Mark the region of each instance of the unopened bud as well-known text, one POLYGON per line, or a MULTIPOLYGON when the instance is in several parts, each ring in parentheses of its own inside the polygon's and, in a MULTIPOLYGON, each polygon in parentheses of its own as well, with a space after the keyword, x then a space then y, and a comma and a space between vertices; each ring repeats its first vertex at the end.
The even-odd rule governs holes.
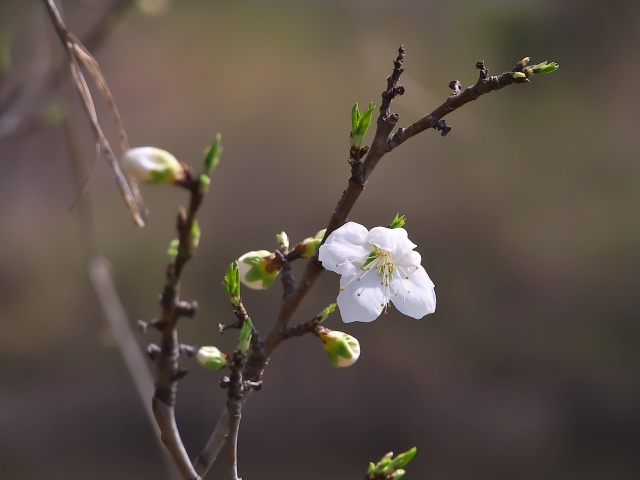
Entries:
POLYGON ((228 365, 227 355, 223 353, 217 348, 213 346, 206 346, 200 348, 197 353, 197 357, 198 363, 207 369, 212 370, 219 370, 224 367, 228 365))
POLYGON ((330 361, 334 367, 347 367, 353 365, 359 357, 360 353, 360 346, 358 340, 354 337, 343 332, 333 331, 326 328, 322 328, 319 333, 320 338, 323 344, 323 347, 328 356, 330 361))
POLYGON ((403 228, 405 226, 406 222, 406 216, 404 215, 400 215, 398 211, 394 219, 388 226, 389 229, 399 228, 403 228))
POLYGON ((276 235, 276 239, 278 244, 281 251, 288 250, 289 248, 290 243, 289 242, 289 238, 285 231, 283 231, 276 235))
POLYGON ((375 105, 371 102, 368 108, 361 114, 357 102, 352 109, 352 128, 350 136, 350 144, 352 148, 359 149, 370 125, 372 121, 372 117, 375 105))
POLYGON ((323 230, 318 231, 314 237, 308 237, 306 238, 296 246, 296 250, 302 250, 302 257, 308 259, 312 257, 318 249, 321 242, 325 235, 326 229, 321 229, 323 230))
POLYGON ((247 252, 238 259, 238 268, 241 283, 250 288, 259 290, 268 288, 274 282, 278 275, 280 270, 278 266, 272 262, 276 256, 272 253, 265 250, 247 252))
POLYGON ((132 177, 139 181, 143 181, 149 183, 175 183, 185 178, 185 172, 183 167, 172 154, 164 150, 153 147, 139 147, 128 150, 123 157, 122 166, 125 171, 132 177))

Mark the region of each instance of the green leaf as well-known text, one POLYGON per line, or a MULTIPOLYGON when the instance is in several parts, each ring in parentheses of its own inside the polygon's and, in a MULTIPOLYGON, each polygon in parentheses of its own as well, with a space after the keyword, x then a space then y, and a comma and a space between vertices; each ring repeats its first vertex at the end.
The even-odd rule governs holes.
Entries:
POLYGON ((210 147, 206 148, 204 163, 202 173, 203 174, 209 177, 218 164, 220 159, 221 154, 223 150, 221 146, 221 134, 217 133, 213 142, 210 147))
POLYGON ((238 350, 242 355, 246 355, 248 351, 252 334, 252 321, 248 317, 242 328, 240 333, 238 346, 238 350))
POLYGON ((364 113, 360 114, 358 110, 358 103, 355 104, 352 110, 352 129, 350 139, 351 147, 359 149, 370 125, 372 120, 372 117, 375 106, 371 101, 370 105, 364 113))
POLYGON ((318 316, 321 319, 317 322, 320 323, 326 320, 330 314, 334 312, 337 306, 337 303, 331 303, 330 305, 326 307, 323 311, 318 314, 318 316))
POLYGON ((223 288, 229 297, 231 302, 234 306, 238 306, 240 299, 240 282, 239 275, 238 262, 234 260, 229 266, 225 275, 224 279, 221 283, 223 288))
POLYGON ((358 103, 355 103, 353 107, 352 108, 352 130, 351 128, 352 134, 356 131, 358 125, 358 121, 360 117, 360 111, 359 113, 358 103))
POLYGON ((546 74, 554 72, 559 68, 559 64, 555 62, 547 63, 546 61, 533 67, 534 73, 539 74, 546 74))
POLYGON ((414 457, 417 451, 417 447, 414 447, 406 452, 400 454, 395 457, 392 462, 393 466, 397 469, 402 468, 408 464, 414 457))

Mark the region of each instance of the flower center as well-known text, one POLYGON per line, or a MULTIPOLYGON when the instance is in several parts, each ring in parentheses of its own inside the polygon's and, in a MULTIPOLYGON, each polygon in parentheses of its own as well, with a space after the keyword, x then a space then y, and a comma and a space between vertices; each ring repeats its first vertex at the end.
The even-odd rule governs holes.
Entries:
MULTIPOLYGON (((406 297, 412 293, 405 282, 419 267, 418 266, 404 267, 397 265, 397 261, 391 252, 375 246, 371 246, 375 249, 365 257, 363 265, 359 268, 359 272, 349 281, 349 284, 354 281, 360 282, 368 275, 377 274, 379 278, 379 284, 383 293, 384 301, 380 306, 384 308, 383 312, 386 314, 392 297, 402 296, 402 303, 406 303, 406 297)), ((356 295, 360 297, 366 286, 364 286, 356 291, 356 295)), ((344 263, 357 263, 359 260, 351 260, 344 263)))

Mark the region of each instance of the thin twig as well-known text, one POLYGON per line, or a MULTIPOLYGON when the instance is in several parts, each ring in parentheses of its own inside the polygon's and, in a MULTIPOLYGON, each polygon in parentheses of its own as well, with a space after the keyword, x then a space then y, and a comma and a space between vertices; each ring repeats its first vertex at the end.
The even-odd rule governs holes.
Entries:
MULTIPOLYGON (((107 260, 97 255, 89 262, 88 271, 94 290, 97 295, 106 319, 124 360, 153 429, 156 431, 156 438, 160 439, 160 432, 148 400, 154 389, 152 374, 130 328, 126 313, 120 301, 110 274, 111 268, 107 260)), ((177 472, 173 464, 169 462, 163 446, 161 446, 168 473, 172 478, 176 478, 177 472)))
POLYGON ((227 439, 228 461, 231 480, 239 480, 237 468, 237 447, 239 426, 241 419, 242 401, 244 394, 242 371, 244 363, 244 356, 240 352, 236 351, 233 356, 231 368, 231 373, 229 377, 227 409, 228 413, 227 439))
POLYGON ((59 13, 53 0, 43 0, 55 30, 63 45, 69 61, 69 66, 78 92, 82 100, 82 104, 88 117, 94 133, 96 143, 98 143, 113 172, 117 184, 130 211, 135 222, 139 226, 145 226, 146 209, 134 181, 131 188, 119 167, 118 161, 106 138, 98 121, 97 115, 90 91, 79 64, 78 58, 90 73, 107 103, 110 107, 115 120, 116 127, 120 132, 121 144, 127 147, 126 136, 118 113, 115 108, 115 104, 106 85, 106 81, 97 67, 97 63, 87 50, 73 34, 68 31, 59 13))
MULTIPOLYGON (((0 103, 0 140, 29 132, 33 126, 35 112, 42 107, 59 88, 68 71, 68 66, 63 64, 51 71, 34 88, 26 88, 21 84, 16 86, 4 95, 4 99, 0 103)), ((115 0, 109 5, 96 22, 82 38, 82 44, 90 51, 97 51, 104 43, 110 34, 114 31, 114 27, 128 11, 132 11, 136 0, 115 0)))

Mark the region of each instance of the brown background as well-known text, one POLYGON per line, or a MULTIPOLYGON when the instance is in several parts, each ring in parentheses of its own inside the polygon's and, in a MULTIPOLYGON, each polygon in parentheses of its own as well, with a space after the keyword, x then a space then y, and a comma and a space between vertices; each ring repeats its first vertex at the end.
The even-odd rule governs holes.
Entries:
MULTIPOLYGON (((250 249, 275 248, 275 234, 284 228, 295 242, 322 229, 346 184, 350 109, 354 101, 377 103, 399 43, 407 45, 406 95, 393 104, 404 126, 427 113, 447 97, 449 80, 458 79, 466 86, 476 80, 475 62, 484 59, 492 74, 506 70, 524 56, 561 63, 557 73, 486 96, 446 119, 454 128, 446 139, 427 131, 383 159, 350 218, 369 227, 387 224, 397 211, 407 214, 409 231, 437 288, 438 310, 420 322, 393 312, 371 324, 342 324, 337 314, 327 324, 359 337, 364 352, 355 367, 334 371, 314 337, 289 342, 277 351, 266 374, 264 389, 247 403, 240 434, 240 475, 247 479, 360 479, 368 462, 389 451, 419 447, 407 478, 438 480, 491 479, 637 479, 640 442, 639 317, 640 253, 637 56, 640 9, 634 2, 472 1, 283 1, 181 1, 161 16, 130 15, 96 54, 121 111, 132 145, 156 145, 196 167, 215 132, 222 132, 225 151, 201 215, 202 241, 196 260, 187 267, 183 296, 200 302, 200 315, 181 326, 183 341, 229 348, 233 339, 217 335, 216 324, 233 320, 219 283, 228 262, 250 249)), ((113 479, 166 478, 159 449, 121 357, 113 342, 88 280, 81 232, 94 231, 97 249, 112 262, 118 290, 132 322, 157 315, 167 245, 173 237, 174 211, 187 197, 175 188, 142 186, 151 214, 147 228, 134 228, 102 159, 82 204, 93 212, 90 223, 67 210, 75 195, 65 129, 59 125, 0 142, 0 479, 113 479)), ((0 30, 13 36, 13 67, 0 89, 31 85, 63 57, 38 1, 0 1, 0 30)), ((194 368, 180 385, 178 417, 189 453, 198 454, 224 402, 217 375, 194 368)), ((278 286, 265 293, 245 292, 245 302, 257 326, 266 330, 273 320, 280 293, 278 286)), ((104 8, 105 2, 63 2, 68 26, 82 36, 104 8)), ((87 165, 93 157, 90 132, 67 81, 59 98, 71 100, 74 139, 87 165)), ((335 298, 339 277, 326 273, 295 319, 305 321, 335 298)), ((138 335, 141 347, 157 337, 138 335)))

